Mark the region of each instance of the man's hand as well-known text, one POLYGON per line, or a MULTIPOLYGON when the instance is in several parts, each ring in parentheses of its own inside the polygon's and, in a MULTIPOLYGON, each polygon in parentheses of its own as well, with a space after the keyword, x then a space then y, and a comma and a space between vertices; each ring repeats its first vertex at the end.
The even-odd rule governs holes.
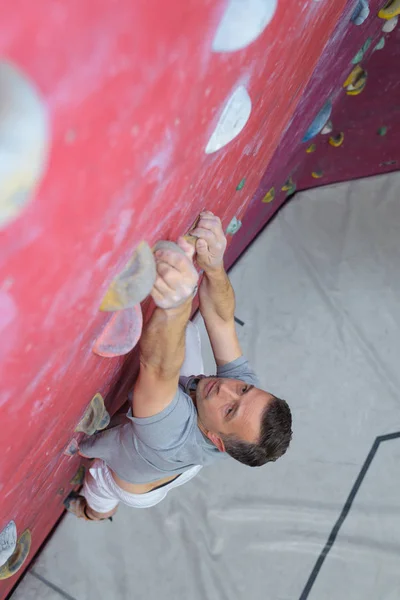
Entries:
POLYGON ((227 243, 225 235, 222 228, 221 219, 209 211, 200 212, 200 218, 195 229, 190 231, 190 235, 198 238, 196 244, 196 250, 197 254, 196 258, 198 266, 205 271, 217 269, 223 265, 223 258, 227 243))
POLYGON ((198 274, 193 264, 194 247, 182 238, 179 238, 177 246, 176 244, 160 242, 155 252, 157 274, 157 278, 151 294, 156 305, 165 310, 176 308, 184 303, 193 296, 198 280, 198 274))

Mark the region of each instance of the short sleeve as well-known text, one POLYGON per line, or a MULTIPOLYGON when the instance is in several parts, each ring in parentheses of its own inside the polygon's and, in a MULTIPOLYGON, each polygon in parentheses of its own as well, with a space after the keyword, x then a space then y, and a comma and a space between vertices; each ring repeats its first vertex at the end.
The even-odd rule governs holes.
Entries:
POLYGON ((130 409, 127 416, 132 423, 135 436, 144 444, 148 447, 160 451, 175 450, 184 444, 197 424, 197 413, 191 399, 179 386, 173 400, 165 409, 156 415, 145 418, 139 418, 133 417, 130 409))
POLYGON ((254 372, 251 368, 246 358, 243 356, 231 362, 221 366, 217 366, 217 376, 227 378, 233 379, 237 379, 249 384, 259 387, 260 384, 258 378, 254 372))

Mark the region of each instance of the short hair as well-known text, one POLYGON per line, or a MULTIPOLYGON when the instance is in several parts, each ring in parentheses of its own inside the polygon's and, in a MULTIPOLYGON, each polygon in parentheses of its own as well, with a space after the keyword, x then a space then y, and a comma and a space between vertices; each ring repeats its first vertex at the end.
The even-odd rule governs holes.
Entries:
POLYGON ((251 443, 239 439, 235 436, 227 436, 223 438, 226 452, 236 460, 246 465, 254 467, 261 466, 269 462, 274 462, 286 452, 292 438, 292 418, 290 409, 286 401, 274 396, 272 400, 266 407, 263 412, 261 420, 260 437, 258 443, 251 443))

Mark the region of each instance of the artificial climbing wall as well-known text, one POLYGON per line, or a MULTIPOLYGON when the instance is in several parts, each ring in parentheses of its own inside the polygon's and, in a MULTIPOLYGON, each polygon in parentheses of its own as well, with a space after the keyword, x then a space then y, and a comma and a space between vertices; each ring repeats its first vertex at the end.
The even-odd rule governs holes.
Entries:
MULTIPOLYGON (((384 20, 377 17, 378 3, 314 0, 172 0, 167 3, 157 0, 104 0, 95 7, 87 0, 63 2, 15 0, 2 14, 0 45, 0 318, 1 424, 0 597, 6 596, 60 516, 65 496, 79 484, 79 460, 74 453, 81 434, 94 426, 87 408, 91 406, 97 425, 106 425, 100 395, 104 395, 110 413, 123 402, 123 394, 108 394, 118 384, 125 390, 135 353, 125 356, 140 334, 141 318, 135 284, 150 269, 143 240, 151 246, 160 238, 174 239, 188 230, 204 206, 221 215, 230 240, 228 264, 234 260, 297 185, 306 185, 309 171, 321 176, 310 184, 335 180, 334 159, 347 148, 346 119, 338 120, 350 100, 358 101, 368 89, 363 72, 357 72, 343 89, 343 84, 355 65, 351 61, 371 36, 364 60, 375 61, 372 51, 382 36, 384 20), (326 139, 337 138, 343 129, 345 136, 342 145, 326 147, 326 139), (319 132, 332 120, 332 134, 323 140, 319 132), (304 151, 315 143, 315 152, 304 151)), ((372 141, 390 140, 388 136, 371 136, 372 141)))

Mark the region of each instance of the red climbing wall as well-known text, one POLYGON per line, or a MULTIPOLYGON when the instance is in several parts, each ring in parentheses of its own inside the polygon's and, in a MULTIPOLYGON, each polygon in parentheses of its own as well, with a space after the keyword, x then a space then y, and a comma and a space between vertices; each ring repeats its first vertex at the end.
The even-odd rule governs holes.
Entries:
MULTIPOLYGON (((235 18, 234 3, 227 0, 134 0, 103 0, 95 5, 87 0, 71 0, 67 2, 14 0, 3 12, 1 25, 0 108, 0 148, 10 155, 0 173, 0 347, 1 489, 0 531, 13 519, 19 535, 28 528, 33 539, 27 560, 16 574, 0 582, 0 598, 8 593, 62 513, 62 502, 76 482, 70 482, 79 465, 79 459, 65 454, 78 422, 96 391, 105 395, 117 380, 127 387, 121 370, 124 358, 101 358, 92 353, 92 346, 111 316, 98 310, 106 289, 142 239, 151 245, 159 238, 173 239, 187 231, 203 206, 220 214, 226 228, 234 216, 243 221, 243 228, 230 240, 229 263, 238 255, 285 198, 286 193, 277 193, 273 203, 263 204, 259 199, 272 186, 279 187, 313 155, 305 155, 301 141, 308 124, 328 97, 332 96, 334 118, 342 83, 352 66, 349 62, 365 40, 364 26, 376 37, 383 23, 376 16, 375 2, 366 25, 357 26, 350 20, 356 2, 300 0, 243 1, 245 12, 235 18)), ((109 397, 106 404, 112 413, 123 400, 123 393, 109 397)))

